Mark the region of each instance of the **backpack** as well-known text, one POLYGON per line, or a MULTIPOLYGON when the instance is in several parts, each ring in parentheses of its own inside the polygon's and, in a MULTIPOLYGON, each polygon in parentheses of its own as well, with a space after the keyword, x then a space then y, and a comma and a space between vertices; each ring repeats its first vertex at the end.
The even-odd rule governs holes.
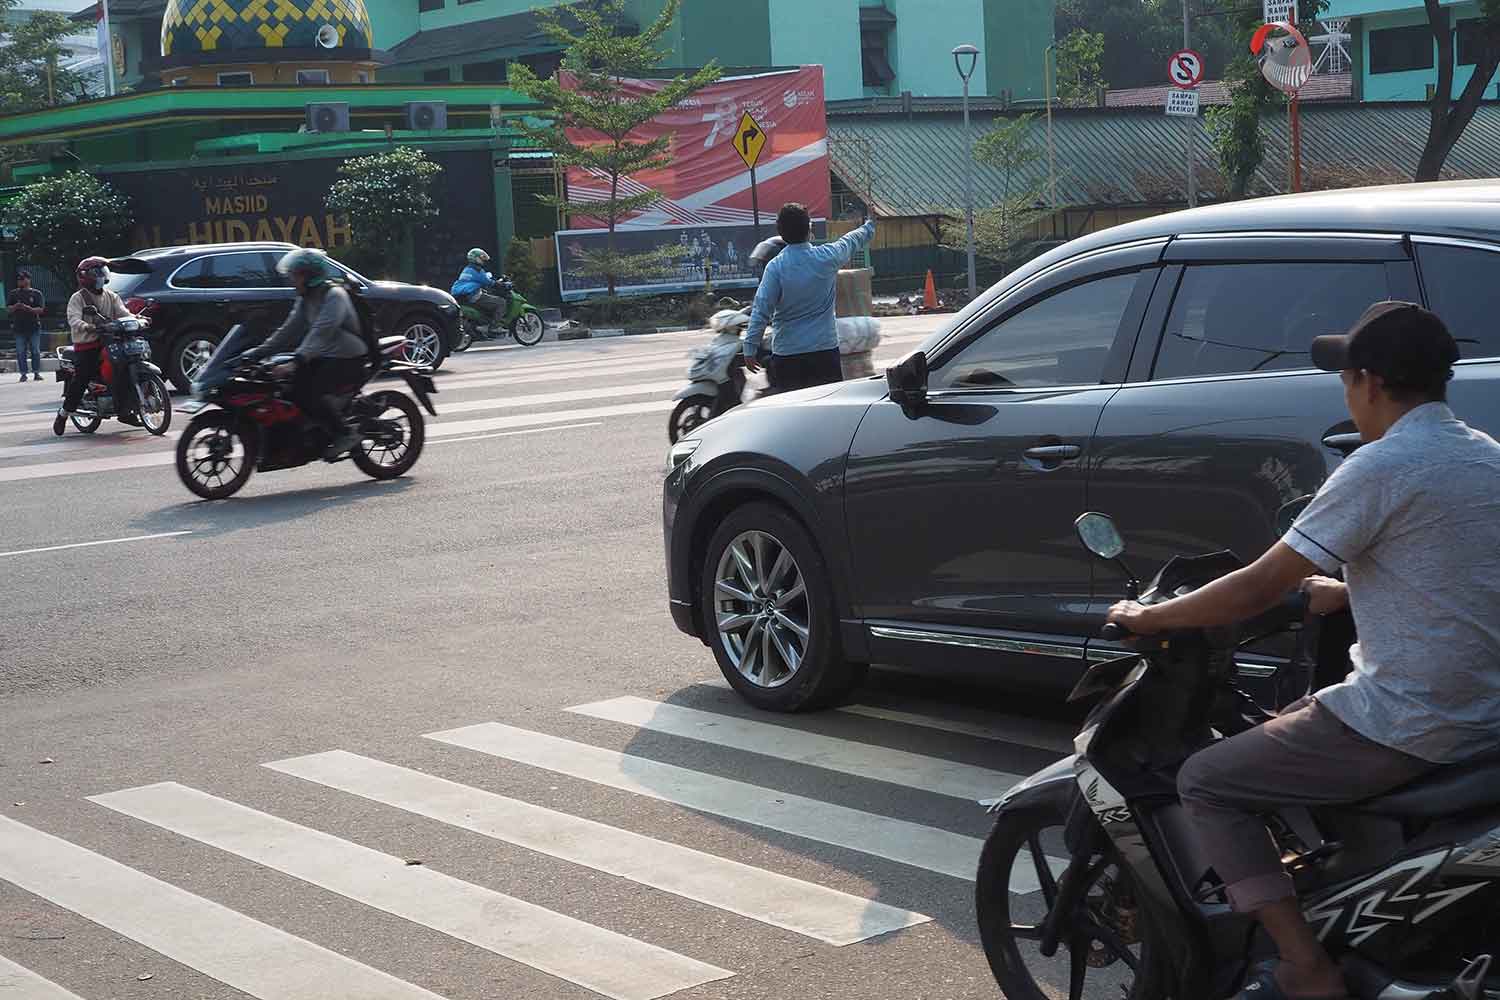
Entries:
POLYGON ((353 306, 360 328, 358 332, 366 346, 369 363, 377 371, 383 366, 384 360, 379 347, 379 333, 374 310, 366 298, 361 288, 352 282, 347 282, 344 286, 353 306))

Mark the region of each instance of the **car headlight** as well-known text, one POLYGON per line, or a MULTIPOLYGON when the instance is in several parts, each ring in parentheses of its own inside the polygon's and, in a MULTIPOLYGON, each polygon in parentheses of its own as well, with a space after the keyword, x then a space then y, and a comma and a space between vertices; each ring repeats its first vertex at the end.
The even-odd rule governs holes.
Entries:
POLYGON ((697 449, 701 444, 701 439, 694 437, 682 439, 671 445, 668 452, 668 468, 674 470, 686 461, 697 449))

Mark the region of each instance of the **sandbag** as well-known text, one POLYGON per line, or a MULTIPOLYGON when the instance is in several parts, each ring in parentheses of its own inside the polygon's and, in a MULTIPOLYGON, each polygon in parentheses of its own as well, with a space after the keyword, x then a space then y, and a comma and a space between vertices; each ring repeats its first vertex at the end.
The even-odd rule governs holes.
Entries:
POLYGON ((835 315, 841 317, 870 316, 873 312, 872 280, 874 271, 870 267, 859 269, 842 269, 837 273, 836 288, 835 315))
POLYGON ((847 317, 837 317, 835 321, 838 344, 841 355, 871 352, 881 341, 879 319, 866 315, 847 317))

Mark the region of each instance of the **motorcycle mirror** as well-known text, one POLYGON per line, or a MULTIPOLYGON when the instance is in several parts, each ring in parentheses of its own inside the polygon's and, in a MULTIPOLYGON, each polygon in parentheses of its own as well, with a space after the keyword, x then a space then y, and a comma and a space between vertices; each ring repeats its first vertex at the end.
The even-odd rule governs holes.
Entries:
POLYGON ((1299 516, 1310 504, 1315 494, 1306 494, 1281 505, 1277 512, 1275 520, 1278 537, 1285 535, 1299 516))
POLYGON ((887 383, 891 400, 901 406, 906 416, 912 418, 918 416, 925 403, 928 377, 928 364, 925 352, 919 350, 912 353, 887 370, 887 383))
POLYGON ((1092 553, 1102 559, 1113 560, 1120 558, 1125 550, 1124 542, 1114 522, 1109 516, 1094 512, 1082 514, 1075 522, 1075 528, 1085 547, 1092 553))

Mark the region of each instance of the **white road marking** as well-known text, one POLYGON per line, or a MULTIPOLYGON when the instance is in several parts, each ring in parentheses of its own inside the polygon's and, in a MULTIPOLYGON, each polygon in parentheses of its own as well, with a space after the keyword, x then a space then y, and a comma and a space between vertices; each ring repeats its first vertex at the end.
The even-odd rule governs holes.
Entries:
POLYGON ((748 823, 972 881, 982 844, 975 838, 788 793, 492 722, 430 734, 426 738, 676 804, 690 809, 748 823))
POLYGON ((437 995, 78 846, 0 815, 0 878, 259 1000, 443 1000, 437 995))
POLYGON ((602 422, 595 421, 591 422, 543 427, 525 430, 509 431, 453 438, 443 438, 435 439, 432 443, 450 443, 475 441, 514 436, 549 433, 589 428, 602 426, 602 422))
POLYGON ((625 697, 568 708, 568 712, 621 723, 647 730, 701 741, 846 774, 975 801, 997 795, 1021 779, 1016 775, 900 750, 802 731, 794 728, 633 697, 625 697))
POLYGON ((0 1000, 83 1000, 79 996, 0 955, 0 1000))
POLYGON ((269 763, 263 766, 606 873, 839 946, 929 921, 929 917, 643 835, 343 751, 329 752, 269 763))
POLYGON ((193 533, 190 529, 144 535, 56 545, 29 549, 0 552, 0 558, 106 545, 119 544, 183 536, 193 533))
POLYGON ((445 419, 449 414, 528 406, 554 405, 560 403, 583 402, 593 399, 605 399, 635 396, 655 395, 679 390, 686 384, 685 380, 680 379, 672 381, 562 391, 556 392, 460 401, 443 404, 439 407, 440 419, 445 419))
POLYGON ((1002 741, 1067 754, 1073 753, 1073 739, 1063 725, 1006 715, 998 716, 994 722, 976 722, 948 719, 920 713, 862 704, 853 704, 839 707, 840 712, 990 740, 1002 741))
POLYGON ((648 1000, 732 976, 731 972, 442 873, 252 809, 171 781, 89 797, 95 802, 474 945, 617 1000, 648 1000))

